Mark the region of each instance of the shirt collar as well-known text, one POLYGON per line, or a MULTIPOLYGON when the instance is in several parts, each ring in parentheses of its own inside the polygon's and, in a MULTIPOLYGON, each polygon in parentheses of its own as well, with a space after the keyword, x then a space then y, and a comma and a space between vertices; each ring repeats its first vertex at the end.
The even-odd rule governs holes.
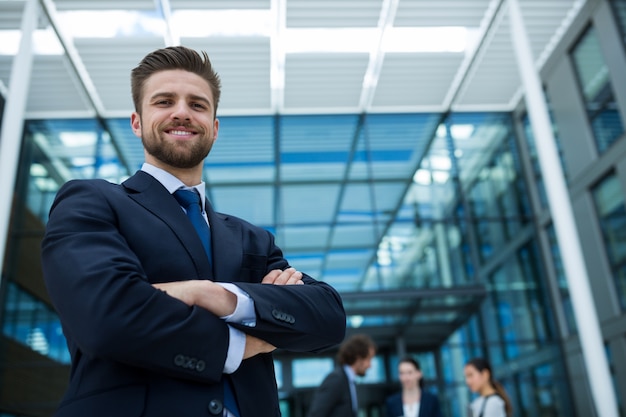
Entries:
POLYGON ((354 371, 351 366, 347 365, 343 365, 343 368, 349 380, 349 381, 354 382, 356 378, 356 375, 354 371))
POLYGON ((148 163, 144 162, 141 168, 141 170, 151 175, 165 187, 171 195, 180 188, 191 190, 193 189, 198 192, 201 198, 202 208, 205 212, 205 182, 200 183, 191 187, 186 186, 182 181, 170 173, 162 169, 148 163))

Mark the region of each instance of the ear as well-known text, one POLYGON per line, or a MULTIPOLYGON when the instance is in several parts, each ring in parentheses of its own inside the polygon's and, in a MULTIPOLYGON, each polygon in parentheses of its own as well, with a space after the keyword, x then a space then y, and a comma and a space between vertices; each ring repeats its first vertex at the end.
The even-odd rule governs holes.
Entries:
POLYGON ((219 125, 219 119, 216 118, 214 122, 214 135, 213 139, 214 143, 216 141, 218 137, 219 125))
POLYGON ((141 117, 140 116, 137 112, 133 112, 131 115, 131 127, 135 135, 140 138, 142 137, 141 121, 141 117))

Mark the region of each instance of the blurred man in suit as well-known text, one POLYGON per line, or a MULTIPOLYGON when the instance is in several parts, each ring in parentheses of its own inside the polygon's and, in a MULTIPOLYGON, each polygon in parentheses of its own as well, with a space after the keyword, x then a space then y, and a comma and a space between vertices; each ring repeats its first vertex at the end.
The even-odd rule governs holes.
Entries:
POLYGON ((364 334, 357 334, 348 338, 340 345, 337 355, 337 367, 327 375, 314 394, 307 417, 356 417, 358 412, 358 401, 355 380, 356 376, 363 377, 371 366, 371 362, 376 352, 376 345, 370 337, 364 334))

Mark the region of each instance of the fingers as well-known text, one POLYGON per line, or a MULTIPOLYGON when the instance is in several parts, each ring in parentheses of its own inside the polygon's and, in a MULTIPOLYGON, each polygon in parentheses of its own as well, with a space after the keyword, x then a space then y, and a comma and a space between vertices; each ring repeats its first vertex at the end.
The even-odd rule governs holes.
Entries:
POLYGON ((263 278, 262 283, 268 284, 279 285, 303 285, 302 277, 303 277, 302 273, 294 268, 290 267, 283 271, 279 270, 272 270, 263 278))

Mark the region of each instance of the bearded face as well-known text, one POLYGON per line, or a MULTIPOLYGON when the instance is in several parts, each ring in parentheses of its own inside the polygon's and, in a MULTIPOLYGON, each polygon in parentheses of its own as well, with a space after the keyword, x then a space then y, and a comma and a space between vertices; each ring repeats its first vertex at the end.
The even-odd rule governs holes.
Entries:
POLYGON ((212 92, 206 80, 193 73, 182 70, 167 70, 155 73, 148 78, 144 84, 140 112, 134 112, 131 117, 131 124, 134 134, 141 138, 147 162, 171 172, 173 171, 190 170, 194 173, 193 177, 200 177, 204 160, 210 151, 217 137, 219 123, 215 116, 212 92))
POLYGON ((213 144, 212 138, 200 127, 186 126, 171 124, 164 127, 157 126, 152 128, 146 128, 142 122, 141 137, 144 148, 148 154, 163 163, 170 166, 181 169, 188 169, 193 168, 202 163, 209 153, 213 144), (184 137, 189 136, 189 139, 182 139, 172 140, 168 137, 174 134, 184 137))

